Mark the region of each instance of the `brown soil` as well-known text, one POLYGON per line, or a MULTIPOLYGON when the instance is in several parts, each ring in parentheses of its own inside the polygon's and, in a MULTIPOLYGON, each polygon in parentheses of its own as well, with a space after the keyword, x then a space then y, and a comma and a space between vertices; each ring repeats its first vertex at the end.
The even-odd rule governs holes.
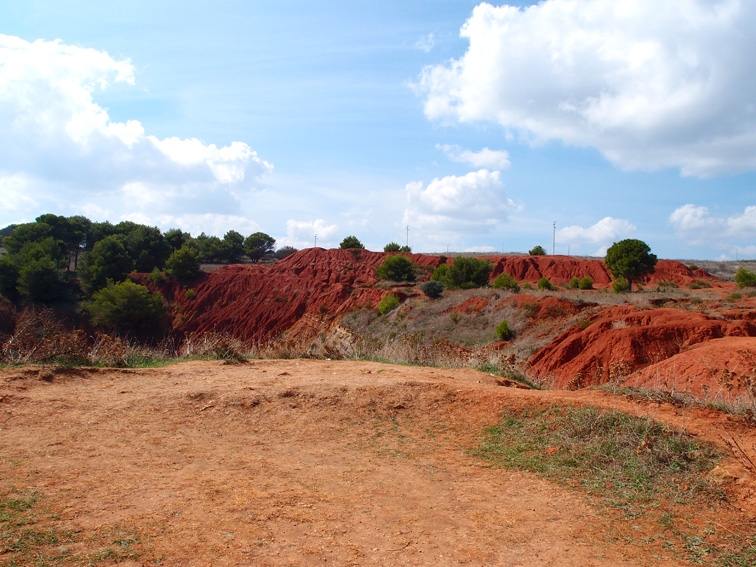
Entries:
MULTIPOLYGON (((612 510, 593 507, 581 491, 554 485, 528 474, 492 468, 466 452, 484 428, 496 422, 502 407, 562 402, 610 407, 657 418, 715 443, 726 426, 749 451, 756 440, 755 432, 714 411, 635 402, 596 391, 535 391, 499 387, 494 377, 477 371, 405 367, 366 362, 293 360, 256 361, 234 367, 216 362, 188 362, 160 369, 124 370, 20 368, 0 370, 0 490, 38 491, 43 510, 38 521, 58 530, 80 530, 70 553, 83 553, 129 534, 137 539, 141 556, 120 565, 473 565, 542 566, 679 565, 687 563, 660 544, 642 543, 664 528, 641 518, 629 519, 612 510)), ((720 468, 721 477, 735 481, 731 502, 753 515, 754 480, 734 461, 720 468)), ((695 518, 726 526, 735 521, 736 508, 696 511, 695 518)), ((19 564, 38 564, 29 556, 19 564)), ((115 563, 105 556, 98 564, 115 563)))

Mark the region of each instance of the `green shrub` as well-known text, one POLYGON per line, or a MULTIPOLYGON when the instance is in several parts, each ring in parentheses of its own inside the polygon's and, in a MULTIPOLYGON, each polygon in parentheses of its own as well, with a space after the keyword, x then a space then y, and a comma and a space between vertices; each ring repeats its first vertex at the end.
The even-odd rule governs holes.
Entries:
POLYGON ((192 289, 190 288, 185 291, 185 298, 188 300, 192 300, 196 298, 196 292, 192 289))
POLYGON ((340 249, 363 249, 365 248, 361 241, 354 235, 351 235, 344 238, 340 244, 340 249))
POLYGON ((693 264, 692 263, 689 267, 690 270, 693 271, 697 270, 699 269, 697 265, 693 264))
POLYGON ((544 290, 553 291, 557 288, 545 277, 541 277, 537 283, 536 290, 544 290))
POLYGON ((687 286, 690 289, 694 289, 692 290, 699 289, 710 288, 712 287, 710 283, 703 280, 695 280, 695 281, 688 283, 687 286))
POLYGON ((629 285, 628 280, 623 277, 617 277, 612 283, 612 291, 617 294, 621 293, 625 293, 629 291, 629 285))
POLYGON ((187 245, 183 245, 180 249, 174 251, 166 261, 165 266, 166 274, 180 283, 188 283, 195 279, 200 273, 200 265, 197 252, 192 248, 187 245))
POLYGON ((152 293, 145 287, 128 279, 119 283, 114 283, 110 281, 106 287, 94 293, 92 301, 85 304, 84 308, 90 315, 95 325, 114 331, 142 335, 156 334, 161 332, 166 328, 167 320, 167 311, 162 296, 158 293, 152 293))
POLYGON ((495 278, 492 285, 493 289, 507 289, 512 291, 516 293, 520 290, 520 288, 515 278, 511 275, 507 273, 502 273, 495 278))
POLYGON ((545 249, 542 246, 538 245, 528 251, 529 255, 534 256, 545 255, 546 253, 545 249))
POLYGON ((740 288, 749 287, 756 287, 756 273, 741 267, 735 274, 734 279, 740 288))
POLYGON ((578 288, 581 290, 592 290, 593 288, 593 283, 594 283, 591 277, 587 276, 582 278, 581 278, 578 283, 578 288))
POLYGON ((154 267, 152 271, 147 277, 148 281, 154 284, 159 284, 165 282, 165 278, 163 274, 158 267, 154 267))
POLYGON ((509 326, 508 321, 504 320, 496 327, 496 333, 499 338, 504 341, 512 339, 514 336, 514 332, 509 326))
POLYGON ((523 283, 522 288, 523 289, 528 290, 532 290, 533 288, 531 283, 527 281, 523 283))
POLYGON ((376 268, 376 275, 381 279, 395 281, 415 281, 415 267, 413 263, 406 255, 396 255, 388 256, 381 265, 376 268))
POLYGON ((438 281, 442 283, 447 286, 451 279, 449 273, 451 269, 451 265, 443 263, 433 270, 431 277, 431 281, 438 281))
POLYGON ((580 280, 578 277, 574 276, 570 279, 568 286, 568 289, 578 289, 580 280))
POLYGON ((393 242, 391 242, 384 246, 384 252, 396 252, 400 251, 401 247, 398 243, 391 241, 393 242))
POLYGON ((399 298, 397 294, 392 292, 383 297, 383 298, 378 305, 377 310, 383 315, 384 315, 397 308, 400 304, 399 298))
POLYGON ((445 288, 444 284, 440 281, 434 280, 423 283, 420 290, 428 297, 432 299, 435 299, 441 296, 445 288))
POLYGON ((439 265, 434 271, 431 277, 432 280, 441 281, 448 289, 468 289, 485 286, 488 282, 488 278, 493 267, 490 261, 476 258, 460 257, 455 258, 452 265, 444 264, 439 265))

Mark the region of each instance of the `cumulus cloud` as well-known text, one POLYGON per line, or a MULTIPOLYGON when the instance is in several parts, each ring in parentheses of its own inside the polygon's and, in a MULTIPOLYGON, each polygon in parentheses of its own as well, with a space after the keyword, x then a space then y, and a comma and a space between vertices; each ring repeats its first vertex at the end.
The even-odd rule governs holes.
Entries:
POLYGON ((324 219, 319 219, 308 221, 299 221, 291 219, 287 221, 287 232, 286 236, 280 239, 278 243, 281 246, 285 245, 292 246, 299 249, 306 248, 313 246, 315 242, 315 235, 317 235, 317 241, 319 247, 327 248, 335 244, 331 239, 337 232, 339 226, 332 224, 328 224, 324 219))
POLYGON ((742 213, 725 216, 714 216, 707 207, 687 204, 678 208, 669 215, 669 222, 679 236, 691 244, 698 244, 705 243, 713 247, 724 249, 729 249, 733 244, 743 240, 753 240, 756 236, 756 206, 747 206, 742 213))
POLYGON ((466 122, 494 121, 534 145, 555 139, 569 145, 597 148, 608 160, 625 169, 679 168, 684 175, 708 176, 728 172, 739 172, 756 169, 756 76, 753 72, 752 55, 756 50, 756 3, 737 0, 635 0, 631 2, 608 2, 604 0, 547 0, 528 7, 478 5, 460 32, 470 43, 463 57, 423 69, 415 88, 425 96, 425 113, 431 119, 466 122))
POLYGON ((506 219, 507 213, 521 208, 507 197, 499 172, 482 169, 462 176, 449 176, 435 179, 426 185, 422 182, 413 182, 406 185, 407 205, 404 213, 403 224, 410 225, 415 234, 425 241, 440 242, 456 241, 457 236, 465 234, 474 235, 488 233, 506 219))
MULTIPOLYGON (((134 67, 129 59, 117 60, 103 51, 64 44, 60 40, 31 42, 15 37, 0 34, 0 182, 13 185, 15 180, 24 179, 25 199, 39 203, 55 198, 50 192, 51 185, 67 202, 100 206, 90 202, 95 194, 121 200, 117 207, 121 213, 137 210, 156 217, 176 207, 183 208, 187 200, 198 199, 203 213, 229 214, 229 207, 238 208, 238 200, 249 191, 260 189, 261 178, 271 171, 272 165, 262 159, 245 143, 236 141, 222 148, 196 139, 160 138, 148 134, 139 120, 113 121, 106 110, 95 101, 96 95, 118 83, 133 85, 135 81, 134 67)), ((24 199, 15 197, 15 208, 24 207, 24 199)))
POLYGON ((463 150, 459 145, 437 144, 436 148, 444 152, 449 159, 456 162, 465 163, 474 167, 483 168, 488 168, 498 170, 508 169, 511 165, 508 152, 503 150, 491 150, 486 147, 477 152, 469 150, 463 150))
POLYGON ((582 244, 597 245, 600 247, 591 255, 601 256, 605 255, 606 251, 611 244, 616 241, 626 237, 637 229, 635 226, 627 220, 609 217, 605 217, 593 225, 586 228, 576 225, 565 227, 557 231, 556 235, 556 239, 561 243, 580 246, 582 244))

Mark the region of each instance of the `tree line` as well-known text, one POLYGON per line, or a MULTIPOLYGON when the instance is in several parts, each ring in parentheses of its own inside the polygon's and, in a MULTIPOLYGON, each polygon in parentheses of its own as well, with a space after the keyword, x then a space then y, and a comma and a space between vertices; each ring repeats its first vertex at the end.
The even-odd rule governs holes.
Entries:
POLYGON ((293 247, 285 246, 274 252, 275 239, 261 231, 245 236, 234 230, 229 231, 221 238, 203 233, 196 237, 179 229, 171 229, 163 233, 159 228, 126 221, 115 224, 108 222, 94 222, 83 216, 63 216, 45 214, 36 218, 34 222, 8 226, 0 231, 0 293, 15 303, 51 303, 91 296, 112 282, 123 282, 132 271, 148 273, 160 270, 184 284, 199 274, 200 263, 223 263, 256 262, 283 257, 296 251, 293 247))

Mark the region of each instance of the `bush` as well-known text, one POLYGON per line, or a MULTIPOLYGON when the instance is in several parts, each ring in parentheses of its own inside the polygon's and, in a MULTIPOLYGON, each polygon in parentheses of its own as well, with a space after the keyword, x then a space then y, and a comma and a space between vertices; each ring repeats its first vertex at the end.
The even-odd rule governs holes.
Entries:
POLYGON ((619 277, 612 282, 612 291, 617 294, 621 293, 625 293, 629 291, 629 285, 628 280, 623 277, 619 277))
POLYGON ((402 255, 393 255, 386 258, 382 264, 376 268, 376 275, 381 279, 396 281, 415 281, 415 267, 411 260, 406 256, 402 255))
POLYGON ((568 285, 568 289, 578 289, 580 280, 578 277, 575 276, 570 279, 570 281, 568 285))
POLYGON ((545 277, 541 277, 537 283, 536 288, 538 290, 544 290, 553 291, 557 288, 545 277))
POLYGON ((399 298, 397 294, 392 292, 383 297, 377 308, 380 313, 384 315, 397 308, 400 304, 399 298))
POLYGON ((712 286, 709 282, 702 280, 696 280, 688 283, 687 286, 690 289, 694 290, 698 289, 711 288, 712 286))
POLYGON ((470 289, 487 285, 489 275, 493 268, 491 261, 475 258, 455 257, 453 265, 441 264, 432 274, 431 279, 441 281, 447 288, 454 289, 470 289))
POLYGON ((432 299, 435 299, 441 296, 445 288, 444 284, 440 281, 432 280, 423 284, 420 289, 426 296, 432 299))
POLYGON ((492 286, 495 289, 507 289, 512 291, 516 293, 521 289, 517 282, 515 278, 511 275, 507 273, 502 273, 496 277, 493 281, 492 286))
POLYGON ((200 265, 197 252, 186 244, 179 249, 173 252, 167 260, 165 264, 165 272, 172 278, 182 284, 191 282, 200 274, 200 265))
POLYGON ((587 276, 582 278, 581 278, 578 283, 578 288, 581 290, 592 290, 593 288, 593 283, 594 283, 591 277, 587 276))
POLYGON ((545 255, 546 253, 545 249, 542 246, 538 245, 528 251, 529 255, 534 256, 545 255))
POLYGON ((185 291, 185 298, 190 301, 196 298, 196 292, 191 288, 190 288, 185 291))
POLYGON ((734 279, 740 288, 749 287, 756 287, 756 273, 753 272, 741 267, 735 274, 734 279))
POLYGON ((357 237, 353 235, 351 235, 344 238, 340 245, 340 249, 364 249, 365 247, 357 237))
POLYGON ((514 336, 514 332, 509 326, 508 321, 504 320, 496 327, 496 333, 498 337, 502 340, 511 340, 514 336))
POLYGON ((523 283, 522 288, 523 289, 528 290, 532 290, 533 288, 531 283, 527 281, 523 283))
POLYGON ((167 311, 161 295, 157 293, 153 294, 146 287, 129 280, 118 283, 109 282, 106 287, 94 293, 92 301, 86 304, 84 308, 90 315, 95 325, 114 331, 126 333, 134 333, 138 335, 150 335, 160 333, 166 328, 167 318, 167 311))
POLYGON ((391 242, 384 246, 384 252, 397 252, 401 250, 401 246, 397 243, 392 241, 393 242, 391 242))
POLYGON ((152 271, 147 277, 148 281, 154 284, 159 284, 165 282, 165 278, 159 268, 155 267, 152 271))

